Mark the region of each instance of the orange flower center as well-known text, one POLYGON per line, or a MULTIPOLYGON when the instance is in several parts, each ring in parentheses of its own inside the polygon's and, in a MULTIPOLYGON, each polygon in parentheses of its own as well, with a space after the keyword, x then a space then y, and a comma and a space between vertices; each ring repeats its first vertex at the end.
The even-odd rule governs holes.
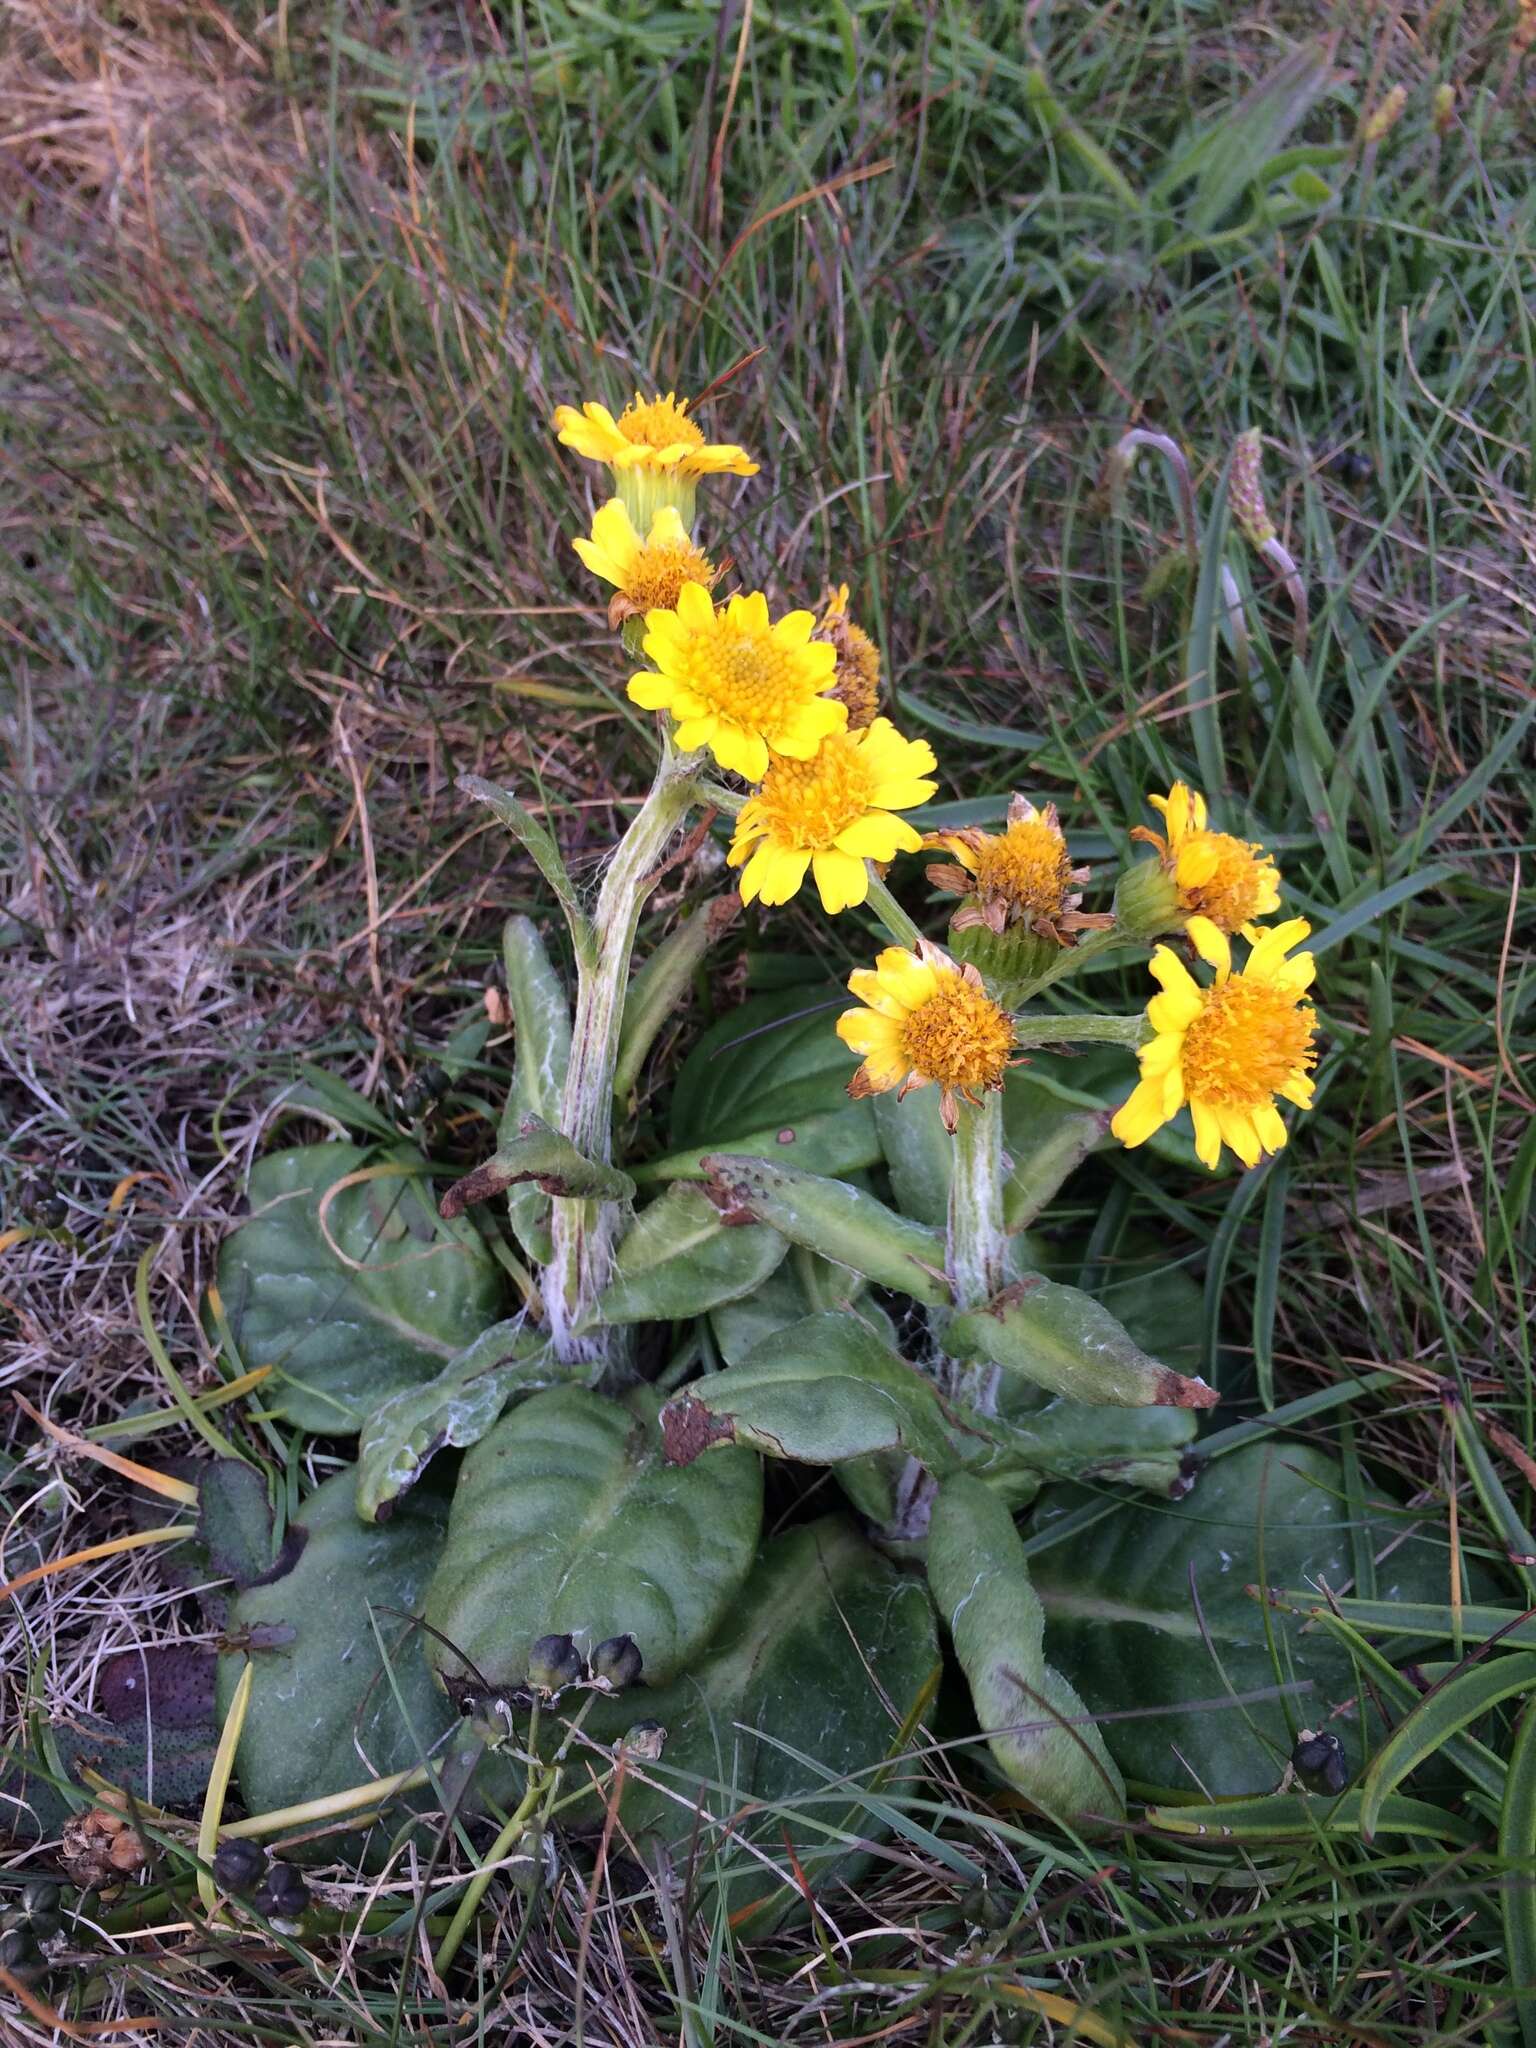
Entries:
POLYGON ((822 852, 832 846, 838 834, 871 809, 872 779, 860 745, 845 734, 835 733, 824 739, 815 758, 804 762, 776 755, 752 803, 754 818, 766 827, 769 838, 822 852))
POLYGON ((1006 1013, 981 990, 973 987, 958 974, 945 974, 936 992, 907 1014, 901 1025, 901 1051, 908 1068, 946 1087, 960 1089, 994 1088, 1001 1085, 1015 1042, 1014 1026, 1006 1013))
POLYGON ((1208 879, 1198 885, 1180 884, 1181 905, 1190 914, 1204 915, 1224 933, 1237 932, 1258 913, 1264 873, 1272 864, 1252 846, 1226 833, 1203 833, 1197 836, 1202 847, 1216 854, 1216 867, 1208 879))
POLYGON ((701 550, 687 542, 659 542, 643 544, 625 578, 624 593, 642 611, 654 609, 673 610, 684 583, 696 582, 707 588, 713 584, 717 571, 701 550))
POLYGON ((698 426, 686 416, 685 403, 670 396, 649 401, 635 400, 624 409, 617 422, 620 432, 633 444, 662 449, 686 442, 690 446, 703 445, 704 437, 698 426))
POLYGON ((1071 884, 1071 863, 1064 837, 1039 819, 1013 822, 1002 835, 987 838, 976 852, 977 892, 985 899, 1003 899, 1014 917, 1028 915, 1054 919, 1062 915, 1071 884))
POLYGON ((1185 1033, 1180 1058, 1188 1097, 1227 1107, 1249 1107, 1273 1097, 1293 1075, 1314 1065, 1316 1055, 1312 1043, 1316 1014, 1290 993, 1267 983, 1236 976, 1204 992, 1204 1008, 1185 1033))

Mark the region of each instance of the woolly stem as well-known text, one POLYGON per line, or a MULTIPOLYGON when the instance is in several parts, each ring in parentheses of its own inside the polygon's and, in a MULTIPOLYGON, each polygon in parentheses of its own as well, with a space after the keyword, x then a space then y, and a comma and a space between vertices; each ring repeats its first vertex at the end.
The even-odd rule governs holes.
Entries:
MULTIPOLYGON (((561 1113, 562 1132, 585 1156, 607 1163, 612 1155, 613 1090, 634 939, 643 907, 659 876, 667 846, 697 795, 696 756, 676 756, 667 744, 651 792, 617 848, 599 892, 593 922, 595 945, 592 960, 580 965, 572 1042, 561 1113)), ((553 1256, 542 1283, 552 1345, 562 1362, 596 1360, 607 1356, 605 1333, 582 1334, 581 1329, 609 1278, 625 1205, 612 1201, 556 1199, 552 1219, 553 1256)))
MULTIPOLYGON (((947 1265, 957 1311, 981 1307, 1005 1287, 1008 1277, 1008 1250, 1003 1218, 1004 1159, 1001 1092, 987 1091, 979 1108, 962 1107, 954 1141, 954 1160, 948 1211, 947 1265)), ((998 1368, 959 1366, 955 1392, 985 1414, 996 1413, 998 1368)))
POLYGON ((1014 1020, 1018 1046, 1026 1049, 1073 1043, 1111 1043, 1136 1048, 1148 1035, 1144 1014, 1128 1017, 1097 1015, 1047 1016, 1024 1015, 1014 1020))

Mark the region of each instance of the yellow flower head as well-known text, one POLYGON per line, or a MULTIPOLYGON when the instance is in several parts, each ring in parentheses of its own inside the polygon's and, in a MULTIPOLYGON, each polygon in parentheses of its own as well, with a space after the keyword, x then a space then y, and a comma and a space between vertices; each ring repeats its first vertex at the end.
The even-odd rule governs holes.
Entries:
POLYGON ((746 477, 756 474, 759 468, 738 445, 706 444, 702 430, 687 415, 688 401, 670 393, 648 400, 638 393, 616 420, 606 407, 591 401, 579 409, 560 405, 553 416, 559 441, 587 459, 606 462, 616 470, 636 468, 654 471, 676 469, 692 477, 723 472, 746 477))
POLYGON ((1143 827, 1134 827, 1129 837, 1146 841, 1156 849, 1163 869, 1176 885, 1179 912, 1187 919, 1190 937, 1199 945, 1197 928, 1205 924, 1224 936, 1239 932, 1251 940, 1256 939, 1255 921, 1276 911, 1280 901, 1280 877, 1273 858, 1260 847, 1208 828, 1206 802, 1202 795, 1176 782, 1167 797, 1149 796, 1149 804, 1163 815, 1166 837, 1143 827))
POLYGON ((1017 794, 1010 801, 1005 832, 993 835, 974 828, 933 835, 926 843, 949 851, 958 865, 934 865, 926 871, 933 886, 967 899, 951 920, 956 931, 984 925, 996 934, 1016 924, 1066 945, 1072 944, 1075 931, 1106 927, 1114 921, 1106 915, 1081 913, 1081 891, 1072 886, 1088 881, 1089 869, 1073 866, 1054 803, 1041 810, 1017 794))
POLYGON ((970 966, 961 967, 927 940, 920 940, 916 954, 898 946, 880 952, 874 970, 856 970, 849 978, 848 988, 866 1007, 845 1011, 836 1022, 837 1035, 864 1060, 847 1089, 856 1098, 897 1088, 900 1095, 932 1082, 941 1086, 941 1115, 948 1131, 956 1130, 959 1101, 979 1106, 978 1090, 1000 1089, 1014 1057, 1015 1033, 1011 1017, 986 994, 980 977, 970 966))
POLYGON ((1156 947, 1149 968, 1163 989, 1148 1005, 1147 1018, 1155 1035, 1139 1051, 1141 1081, 1112 1120, 1111 1130, 1129 1147, 1140 1145, 1187 1103, 1193 1119, 1197 1156, 1214 1171, 1225 1143, 1248 1168, 1284 1146, 1288 1134, 1275 1102, 1278 1096, 1304 1108, 1312 1104, 1316 1015, 1304 999, 1316 969, 1310 953, 1286 957, 1311 931, 1306 921, 1297 917, 1260 933, 1240 974, 1232 974, 1230 941, 1206 920, 1191 922, 1190 932, 1202 957, 1216 969, 1213 985, 1201 987, 1167 946, 1156 947))
POLYGON ((809 611, 794 611, 773 623, 763 594, 735 595, 718 611, 700 584, 683 586, 675 609, 648 612, 644 648, 659 672, 634 674, 627 688, 630 699, 646 708, 668 710, 676 721, 676 744, 685 751, 707 746, 721 766, 753 782, 761 781, 769 768, 770 751, 799 760, 811 760, 828 734, 846 730, 847 710, 828 696, 835 677, 835 650, 811 638, 815 620, 809 611))
POLYGON ((673 610, 685 582, 711 586, 719 572, 692 540, 675 507, 665 505, 658 510, 643 541, 620 499, 610 499, 594 516, 590 538, 576 538, 572 544, 588 570, 616 587, 609 608, 610 625, 617 628, 626 618, 655 609, 673 610))
POLYGON ((889 861, 899 851, 916 851, 922 843, 920 832, 893 812, 925 803, 935 792, 935 757, 927 741, 908 741, 883 717, 862 730, 831 733, 809 761, 775 756, 761 784, 742 808, 727 859, 732 867, 745 863, 739 887, 743 900, 779 905, 792 899, 811 869, 825 910, 833 914, 864 902, 868 893, 868 860, 889 861))
POLYGON ((856 730, 870 725, 877 716, 879 698, 880 658, 875 642, 848 615, 849 586, 845 583, 825 592, 815 637, 830 642, 837 651, 836 686, 831 694, 847 707, 850 728, 856 730))

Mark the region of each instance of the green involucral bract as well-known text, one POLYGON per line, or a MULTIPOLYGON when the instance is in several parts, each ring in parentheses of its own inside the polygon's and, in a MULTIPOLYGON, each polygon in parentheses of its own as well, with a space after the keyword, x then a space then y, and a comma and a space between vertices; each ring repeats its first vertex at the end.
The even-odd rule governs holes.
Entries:
POLYGON ((740 1590, 755 1554, 761 1518, 762 1466, 750 1450, 727 1450, 684 1469, 667 1464, 656 1419, 661 1400, 650 1387, 636 1387, 620 1402, 572 1386, 537 1394, 513 1411, 468 1453, 461 1469, 445 1549, 427 1597, 427 1619, 448 1641, 432 1640, 431 1661, 447 1677, 456 1678, 472 1665, 495 1687, 523 1684, 530 1644, 549 1634, 570 1634, 585 1654, 610 1637, 633 1635, 643 1658, 642 1682, 660 1685, 688 1666, 714 1631, 740 1590))
POLYGON ((1031 1803, 1057 1818, 1086 1815, 1117 1819, 1124 1811, 1124 1786, 1092 1716, 1066 1679, 1044 1660, 1044 1612, 1033 1588, 1023 1545, 1006 1506, 979 1480, 961 1474, 942 1483, 932 1514, 926 1561, 933 1595, 969 1684, 979 1723, 998 1766, 1031 1803))
POLYGON ((239 1593, 232 1602, 225 1640, 248 1645, 219 1658, 217 1714, 222 1723, 248 1660, 255 1677, 236 1759, 240 1795, 252 1814, 310 1800, 420 1765, 455 1718, 424 1660, 424 1632, 401 1617, 418 1611, 442 1542, 445 1514, 442 1501, 419 1490, 404 1501, 389 1525, 367 1526, 354 1513, 355 1470, 344 1467, 305 1500, 298 1522, 306 1537, 291 1571, 239 1593))
POLYGON ((253 1167, 249 1187, 251 1214, 227 1239, 218 1258, 218 1285, 244 1367, 273 1366, 261 1398, 271 1412, 300 1427, 330 1435, 355 1432, 383 1399, 432 1378, 501 1315, 505 1292, 502 1271, 471 1221, 446 1223, 437 1216, 423 1159, 409 1149, 322 1144, 271 1154, 253 1167))
POLYGON ((613 1279, 599 1299, 595 1321, 612 1324, 683 1319, 751 1294, 778 1268, 789 1247, 784 1237, 762 1225, 726 1227, 717 1208, 697 1186, 679 1182, 641 1213, 617 1248, 613 1279))
MULTIPOLYGON (((1335 1711, 1360 1695, 1360 1676, 1336 1639, 1254 1596, 1254 1586, 1345 1588, 1355 1576, 1344 1476, 1337 1462, 1319 1450, 1290 1443, 1266 1443, 1238 1449, 1210 1461, 1186 1498, 1174 1503, 1124 1503, 1034 1559, 1030 1568, 1045 1611, 1047 1651, 1101 1716, 1108 1745, 1127 1777, 1143 1786, 1199 1796, 1232 1796, 1273 1790, 1300 1726, 1339 1733, 1357 1768, 1362 1750, 1358 1713, 1335 1711)), ((1447 1566, 1444 1542, 1415 1536, 1385 1517, 1365 1537, 1382 1556, 1377 1590, 1384 1599, 1444 1598, 1447 1566)), ((1047 1496, 1034 1525, 1047 1536, 1054 1520, 1090 1497, 1064 1488, 1047 1496)))

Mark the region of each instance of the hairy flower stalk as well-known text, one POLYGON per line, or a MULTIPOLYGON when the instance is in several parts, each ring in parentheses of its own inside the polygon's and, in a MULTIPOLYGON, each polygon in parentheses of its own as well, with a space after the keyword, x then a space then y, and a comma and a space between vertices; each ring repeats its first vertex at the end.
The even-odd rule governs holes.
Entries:
MULTIPOLYGON (((1003 1224, 1003 1183, 1005 1167, 1001 1092, 992 1092, 957 1122, 947 1226, 948 1268, 958 1312, 982 1306, 998 1294, 1008 1281, 1008 1246, 1003 1224)), ((996 1413, 1000 1369, 994 1365, 954 1365, 952 1391, 983 1414, 996 1413)))
MULTIPOLYGON (((667 744, 650 794, 618 846, 601 886, 594 913, 595 952, 580 968, 571 1051, 561 1117, 563 1134, 587 1157, 605 1163, 611 1161, 613 1090, 632 951, 641 912, 655 882, 669 843, 697 796, 696 756, 680 756, 667 744)), ((614 1201, 557 1199, 552 1218, 553 1259, 545 1274, 545 1311, 556 1356, 566 1362, 600 1359, 610 1348, 602 1334, 582 1334, 582 1326, 608 1281, 625 1205, 614 1201)))

